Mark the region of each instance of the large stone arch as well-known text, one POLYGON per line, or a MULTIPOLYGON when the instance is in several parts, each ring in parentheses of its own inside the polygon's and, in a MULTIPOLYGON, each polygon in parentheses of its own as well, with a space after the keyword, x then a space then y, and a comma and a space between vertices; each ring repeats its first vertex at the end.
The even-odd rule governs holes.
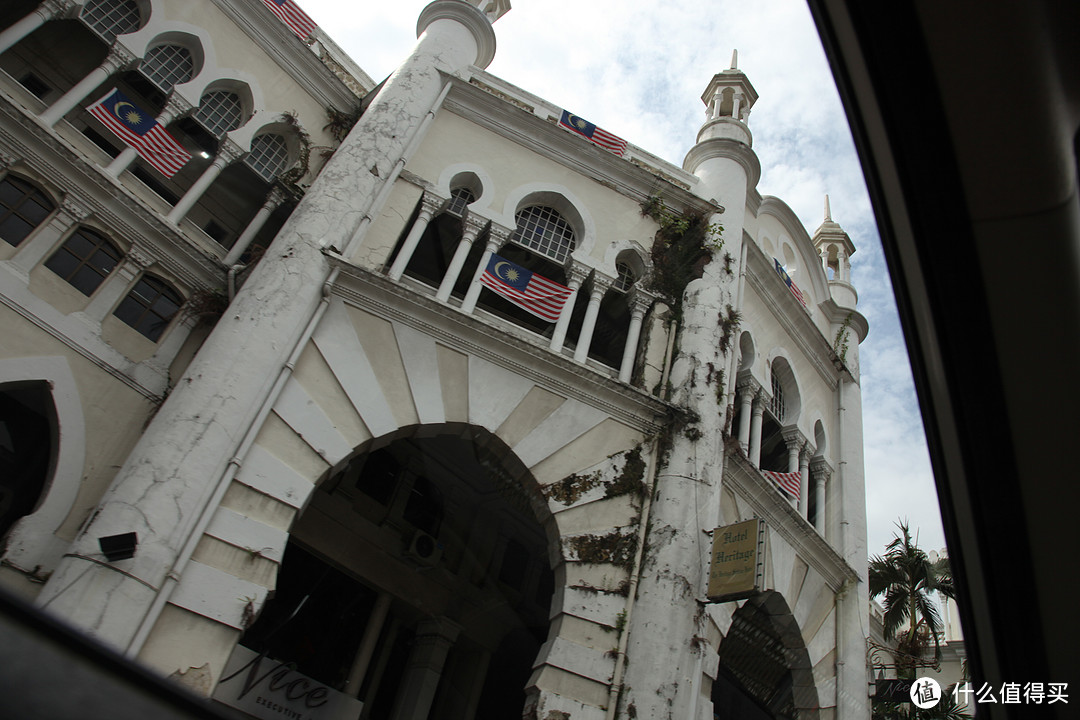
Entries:
POLYGON ((264 605, 298 516, 312 500, 319 482, 343 467, 358 453, 404 439, 456 432, 478 438, 500 452, 525 488, 546 535, 554 582, 550 633, 535 666, 529 695, 560 698, 557 705, 572 712, 606 705, 615 659, 604 653, 615 645, 637 530, 644 467, 641 445, 661 422, 662 404, 645 396, 630 395, 619 385, 577 384, 577 371, 562 356, 537 356, 538 349, 472 332, 469 318, 442 318, 441 323, 395 312, 392 304, 365 301, 362 308, 335 296, 297 361, 289 379, 263 419, 254 442, 235 462, 240 466, 141 653, 142 659, 167 673, 207 664, 210 683, 215 683, 241 632, 264 605))

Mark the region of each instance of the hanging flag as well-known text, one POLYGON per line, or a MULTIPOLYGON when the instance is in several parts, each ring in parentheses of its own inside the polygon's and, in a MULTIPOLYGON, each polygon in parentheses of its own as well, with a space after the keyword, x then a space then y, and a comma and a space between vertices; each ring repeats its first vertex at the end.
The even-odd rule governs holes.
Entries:
POLYGON ((628 145, 626 141, 563 109, 560 121, 561 125, 592 141, 596 144, 620 156, 624 155, 628 145))
POLYGON ((806 300, 803 294, 796 284, 792 280, 780 263, 775 257, 774 260, 775 266, 778 273, 789 289, 792 293, 805 308, 806 306, 806 300))
POLYGON ((542 319, 552 322, 557 321, 564 305, 572 292, 571 289, 534 273, 493 253, 481 280, 482 284, 521 308, 542 319))
POLYGON ((263 0, 266 6, 302 40, 306 40, 313 32, 317 25, 308 15, 301 10, 293 0, 263 0))
POLYGON ((763 474, 777 484, 786 493, 797 499, 799 498, 800 492, 801 474, 798 472, 785 473, 762 470, 763 474))
POLYGON ((113 89, 110 93, 88 108, 89 112, 127 144, 134 148, 143 158, 166 177, 172 177, 192 156, 148 113, 139 108, 117 89, 113 89))

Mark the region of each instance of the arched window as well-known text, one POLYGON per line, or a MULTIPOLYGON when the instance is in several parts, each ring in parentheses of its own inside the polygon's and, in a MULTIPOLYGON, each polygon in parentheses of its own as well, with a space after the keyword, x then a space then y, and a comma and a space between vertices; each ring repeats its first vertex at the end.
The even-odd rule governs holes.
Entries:
POLYGON ((780 379, 775 372, 771 372, 771 385, 772 395, 770 401, 770 410, 777 422, 783 423, 785 414, 785 403, 783 387, 780 379))
POLYGON ((114 311, 114 315, 152 341, 157 341, 179 309, 183 302, 182 297, 165 282, 151 275, 144 275, 114 311))
POLYGON ((561 263, 567 258, 574 247, 574 231, 563 217, 555 210, 547 206, 535 205, 518 210, 516 217, 517 227, 512 239, 517 243, 561 263))
POLYGON ((0 237, 10 245, 17 246, 54 211, 55 206, 45 193, 29 182, 10 175, 0 181, 0 237))
POLYGON ((84 23, 111 45, 115 40, 117 36, 132 32, 138 29, 141 23, 141 16, 135 0, 89 0, 84 6, 80 16, 84 23))
POLYGON ((148 51, 140 66, 142 73, 161 90, 166 93, 170 92, 174 85, 186 82, 194 76, 194 62, 191 51, 182 46, 165 44, 157 46, 148 51))
POLYGON ((251 150, 245 158, 245 163, 261 177, 268 182, 272 181, 286 169, 289 159, 287 142, 282 136, 274 133, 266 133, 253 138, 251 145, 251 150))
POLYGON ((113 244, 99 234, 85 228, 80 228, 65 241, 62 247, 46 261, 45 266, 68 282, 85 295, 90 296, 121 260, 122 254, 113 244))
POLYGON ((220 138, 226 133, 240 126, 243 119, 243 113, 240 99, 236 93, 221 90, 208 93, 204 95, 194 117, 204 128, 216 137, 220 138))
POLYGON ((446 212, 457 217, 463 217, 468 206, 476 199, 473 193, 469 188, 463 187, 455 188, 451 193, 451 199, 446 208, 446 212))
POLYGON ((612 289, 618 292, 625 293, 635 284, 636 278, 631 268, 627 263, 616 262, 617 278, 613 284, 612 289))

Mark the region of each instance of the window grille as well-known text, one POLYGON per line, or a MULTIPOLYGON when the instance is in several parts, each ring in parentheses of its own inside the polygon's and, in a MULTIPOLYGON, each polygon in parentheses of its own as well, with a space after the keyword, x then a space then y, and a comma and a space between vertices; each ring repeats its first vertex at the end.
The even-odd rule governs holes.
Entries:
POLYGON ((634 284, 636 280, 630 266, 625 263, 617 262, 616 265, 617 273, 617 277, 613 285, 613 289, 619 292, 626 293, 634 284))
POLYGON ((460 187, 451 192, 451 199, 446 209, 446 212, 459 218, 463 216, 466 210, 468 205, 475 201, 475 197, 469 188, 460 187))
POLYGON ((772 396, 770 402, 770 410, 777 422, 783 422, 785 413, 785 406, 783 388, 781 382, 773 372, 771 379, 772 396))
POLYGON ((118 318, 152 341, 157 341, 179 309, 183 302, 182 297, 165 282, 151 275, 146 275, 140 279, 132 290, 117 307, 113 314, 118 318))
POLYGON ((256 136, 252 142, 250 151, 244 159, 245 163, 261 177, 268 182, 272 181, 286 169, 289 158, 286 140, 280 135, 270 133, 256 136))
POLYGON ((126 34, 137 30, 141 23, 141 16, 135 0, 89 0, 84 6, 80 16, 83 22, 110 45, 115 41, 116 36, 126 34))
POLYGON ((559 262, 564 262, 574 247, 574 234, 572 229, 559 213, 552 208, 541 206, 532 206, 520 210, 516 216, 517 227, 512 239, 518 244, 534 250, 559 262))
POLYGON ((239 127, 242 121, 242 107, 239 97, 234 93, 227 91, 216 91, 205 94, 194 117, 207 131, 219 138, 226 133, 239 127))
POLYGON ((114 245, 102 236, 85 228, 80 228, 66 240, 62 247, 46 261, 45 266, 87 296, 91 295, 118 264, 122 255, 114 245))
POLYGON ((7 176, 0 183, 0 237, 10 245, 17 246, 54 211, 55 206, 44 193, 32 184, 16 177, 7 176))
POLYGON ((177 45, 160 45, 148 51, 140 66, 142 73, 161 90, 166 93, 170 92, 174 85, 186 82, 194 76, 194 63, 191 52, 187 48, 177 45))

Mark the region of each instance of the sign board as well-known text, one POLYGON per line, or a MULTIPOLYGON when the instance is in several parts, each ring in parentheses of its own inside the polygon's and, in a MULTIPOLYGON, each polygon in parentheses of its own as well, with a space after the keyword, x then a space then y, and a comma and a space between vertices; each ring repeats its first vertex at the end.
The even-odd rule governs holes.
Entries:
POLYGON ((238 644, 225 667, 220 680, 212 695, 214 700, 238 709, 252 716, 265 720, 354 720, 359 717, 363 704, 357 699, 326 686, 294 670, 291 665, 259 654, 238 644))
POLYGON ((758 518, 715 529, 713 533, 713 544, 707 593, 708 599, 713 602, 721 602, 746 598, 762 590, 763 564, 764 522, 758 518))

